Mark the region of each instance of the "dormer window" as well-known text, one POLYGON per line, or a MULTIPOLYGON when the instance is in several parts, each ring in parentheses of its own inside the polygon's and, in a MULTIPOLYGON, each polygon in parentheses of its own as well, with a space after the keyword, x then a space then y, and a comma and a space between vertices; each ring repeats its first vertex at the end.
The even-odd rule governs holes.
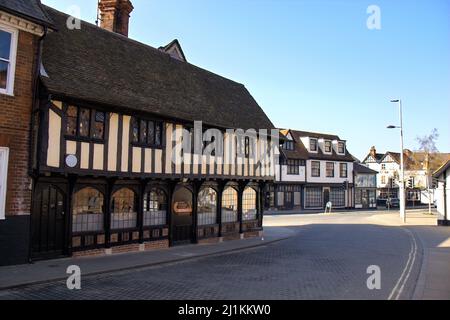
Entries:
POLYGON ((327 153, 331 153, 332 151, 332 142, 330 141, 325 141, 324 151, 327 153))
POLYGON ((284 149, 282 150, 293 151, 294 149, 294 142, 292 141, 285 141, 282 148, 284 149))
POLYGON ((343 142, 339 142, 338 145, 338 153, 341 154, 345 154, 345 143, 343 142))
POLYGON ((318 140, 313 138, 311 138, 310 141, 310 151, 313 152, 317 152, 318 150, 318 140))

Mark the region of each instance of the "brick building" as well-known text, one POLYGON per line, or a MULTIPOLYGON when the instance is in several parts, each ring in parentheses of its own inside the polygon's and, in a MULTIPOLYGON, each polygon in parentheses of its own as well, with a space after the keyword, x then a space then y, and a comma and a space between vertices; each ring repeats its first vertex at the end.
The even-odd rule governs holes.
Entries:
POLYGON ((39 46, 43 35, 52 24, 38 1, 20 0, 12 1, 0 0, 0 145, 0 265, 27 261, 29 226, 31 208, 32 180, 29 175, 30 141, 30 128, 38 68, 39 46))

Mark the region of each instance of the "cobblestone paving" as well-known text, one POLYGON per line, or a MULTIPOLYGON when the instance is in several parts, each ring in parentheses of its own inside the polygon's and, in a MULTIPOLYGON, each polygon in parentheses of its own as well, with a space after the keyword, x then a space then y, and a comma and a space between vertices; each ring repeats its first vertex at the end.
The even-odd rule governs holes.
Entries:
MULTIPOLYGON (((174 299, 192 300, 201 299, 387 299, 405 267, 411 245, 409 237, 402 229, 367 225, 311 225, 297 228, 298 233, 293 238, 266 246, 233 253, 137 270, 119 272, 82 278, 82 289, 78 291, 69 291, 64 282, 59 282, 0 292, 0 299, 153 299, 157 300, 174 299), (369 265, 377 265, 381 267, 382 275, 382 290, 367 290, 366 281, 368 276, 366 270, 369 265)), ((406 299, 411 298, 418 275, 419 260, 412 273, 401 298, 406 299)))

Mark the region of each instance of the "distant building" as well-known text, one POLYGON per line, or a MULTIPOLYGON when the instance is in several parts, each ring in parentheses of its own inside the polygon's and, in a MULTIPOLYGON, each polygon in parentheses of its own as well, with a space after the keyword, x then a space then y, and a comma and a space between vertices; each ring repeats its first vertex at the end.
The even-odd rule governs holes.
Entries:
MULTIPOLYGON (((450 154, 444 153, 435 153, 415 152, 405 149, 404 152, 406 199, 409 205, 434 203, 433 191, 428 195, 428 187, 432 172, 441 166, 446 160, 450 159, 450 154)), ((361 163, 371 169, 379 172, 377 179, 377 197, 379 204, 384 204, 388 198, 399 198, 399 185, 401 154, 389 151, 383 154, 377 152, 375 147, 372 147, 369 153, 361 163)))
POLYGON ((346 142, 335 135, 292 130, 281 130, 286 139, 282 147, 280 159, 280 164, 276 166, 276 177, 275 184, 270 186, 266 196, 266 207, 279 210, 318 209, 323 209, 327 203, 331 202, 334 208, 354 208, 353 169, 354 157, 347 151, 346 142))
POLYGON ((355 196, 355 208, 362 209, 377 209, 377 199, 376 195, 377 189, 377 176, 378 172, 369 168, 358 163, 354 163, 354 174, 355 196))

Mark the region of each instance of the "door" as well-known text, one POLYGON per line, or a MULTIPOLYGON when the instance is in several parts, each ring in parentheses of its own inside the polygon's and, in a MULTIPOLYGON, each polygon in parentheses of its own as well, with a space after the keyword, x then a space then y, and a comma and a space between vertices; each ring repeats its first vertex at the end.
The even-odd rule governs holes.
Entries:
POLYGON ((365 190, 362 190, 362 206, 364 209, 368 209, 370 207, 369 204, 370 203, 369 200, 369 191, 367 189, 363 189, 365 190))
POLYGON ((173 196, 172 211, 172 237, 174 245, 190 243, 192 241, 193 213, 192 199, 193 197, 192 192, 184 187, 179 189, 175 192, 173 196))
POLYGON ((33 200, 32 223, 32 258, 55 258, 64 255, 65 223, 65 198, 61 191, 52 185, 40 185, 36 188, 36 192, 33 200))
POLYGON ((284 201, 285 205, 285 209, 293 209, 294 205, 293 200, 293 192, 285 192, 285 197, 284 201))
POLYGON ((323 192, 324 207, 326 207, 327 203, 330 201, 330 190, 326 188, 325 188, 323 192))

